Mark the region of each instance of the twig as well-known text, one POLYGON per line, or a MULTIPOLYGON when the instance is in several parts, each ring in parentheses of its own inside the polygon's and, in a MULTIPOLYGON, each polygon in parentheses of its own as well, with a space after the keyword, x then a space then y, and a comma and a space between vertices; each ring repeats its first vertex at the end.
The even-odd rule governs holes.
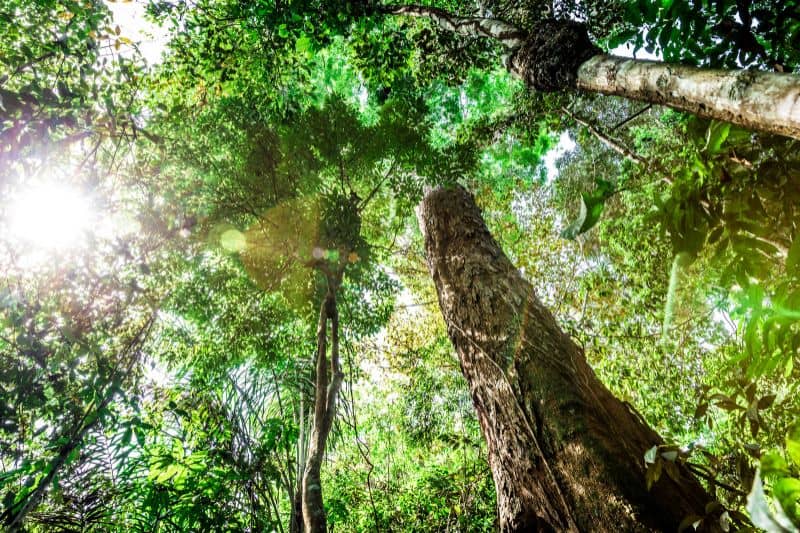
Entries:
POLYGON ((574 121, 588 129, 588 131, 609 148, 615 151, 624 157, 636 163, 646 166, 648 165, 648 161, 628 148, 624 146, 618 141, 612 138, 599 130, 593 125, 586 120, 576 115, 564 106, 560 109, 574 121))
POLYGON ((613 131, 641 115, 643 113, 652 108, 652 104, 648 104, 647 106, 626 118, 611 128, 611 131, 613 131))

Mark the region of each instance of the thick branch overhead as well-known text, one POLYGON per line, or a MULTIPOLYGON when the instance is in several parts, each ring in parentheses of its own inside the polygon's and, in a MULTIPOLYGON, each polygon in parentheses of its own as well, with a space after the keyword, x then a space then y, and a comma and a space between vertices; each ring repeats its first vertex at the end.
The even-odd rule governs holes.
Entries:
POLYGON ((427 18, 437 24, 441 29, 469 37, 483 37, 497 40, 510 50, 517 49, 524 43, 527 36, 526 32, 506 22, 497 19, 477 17, 460 17, 444 10, 432 7, 413 5, 398 6, 394 5, 388 5, 381 8, 381 12, 388 14, 427 18))

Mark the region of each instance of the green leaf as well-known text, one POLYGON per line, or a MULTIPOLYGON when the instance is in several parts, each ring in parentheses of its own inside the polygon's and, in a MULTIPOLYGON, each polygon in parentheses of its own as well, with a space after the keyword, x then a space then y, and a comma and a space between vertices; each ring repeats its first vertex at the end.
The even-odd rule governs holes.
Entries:
POLYGON ((298 54, 306 54, 310 51, 311 47, 311 39, 305 35, 303 35, 297 39, 295 43, 295 49, 298 54))
POLYGON ((138 444, 140 445, 138 446, 144 446, 146 439, 145 431, 141 428, 140 427, 136 427, 134 431, 135 436, 138 444))
POLYGON ((786 462, 782 456, 776 453, 770 453, 762 456, 760 463, 761 470, 765 476, 778 475, 785 475, 788 471, 788 467, 786 462))
POLYGON ((644 17, 644 21, 653 22, 656 20, 658 9, 658 3, 652 1, 644 0, 637 0, 638 7, 640 12, 644 17))
POLYGON ((786 437, 786 444, 787 452, 792 461, 797 465, 800 466, 800 424, 799 424, 793 428, 786 437))
POLYGON ((644 460, 646 464, 651 464, 655 462, 657 454, 658 448, 657 446, 654 446, 649 449, 648 449, 644 455, 644 460))
POLYGON ((664 459, 668 461, 673 462, 677 459, 678 455, 678 454, 677 450, 667 450, 669 451, 662 452, 661 455, 664 459))
POLYGON ((715 154, 719 152, 723 143, 724 143, 730 133, 731 125, 730 123, 724 122, 713 121, 707 131, 707 136, 705 150, 710 154, 715 154))
POLYGON ((789 272, 797 271, 795 270, 800 266, 800 232, 794 239, 788 251, 786 261, 786 270, 789 272))
POLYGON ((725 532, 730 531, 731 527, 731 517, 728 511, 724 511, 719 518, 719 522, 721 529, 725 532))
POLYGON ((754 525, 770 532, 782 533, 796 531, 791 522, 782 509, 777 509, 774 514, 766 498, 760 476, 760 472, 757 471, 755 477, 752 488, 747 500, 747 510, 754 525))
POLYGON ((758 409, 761 410, 769 408, 774 402, 776 395, 772 394, 771 395, 767 395, 763 397, 758 400, 758 409))
POLYGON ((652 485, 660 478, 662 472, 663 462, 660 460, 656 460, 655 462, 649 465, 646 471, 646 485, 648 490, 652 489, 652 485))
POLYGON ((123 446, 127 446, 130 444, 132 436, 132 430, 129 426, 123 434, 122 441, 123 446))
POLYGON ((776 498, 780 503, 784 511, 790 516, 795 514, 795 508, 800 497, 800 479, 792 478, 783 478, 776 481, 773 486, 773 492, 776 498))
POLYGON ((702 524, 703 518, 697 515, 691 514, 683 519, 679 525, 678 531, 679 533, 690 529, 693 530, 697 530, 700 525, 702 524))
POLYGON ((666 472, 671 479, 680 485, 681 480, 680 477, 680 473, 677 466, 674 462, 666 461, 663 463, 663 467, 666 472))
POLYGON ((588 231, 596 225, 599 220, 604 208, 604 204, 609 195, 602 191, 591 193, 582 193, 581 198, 581 204, 578 217, 561 233, 562 237, 572 240, 579 235, 588 231))

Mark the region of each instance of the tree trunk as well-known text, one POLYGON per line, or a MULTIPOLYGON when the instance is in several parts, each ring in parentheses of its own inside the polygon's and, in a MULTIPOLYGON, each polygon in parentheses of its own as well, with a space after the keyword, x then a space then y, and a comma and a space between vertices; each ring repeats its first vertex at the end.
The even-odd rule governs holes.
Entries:
POLYGON ((291 505, 290 523, 289 527, 291 533, 302 533, 304 524, 302 507, 303 495, 303 481, 306 463, 306 457, 308 446, 306 431, 306 412, 304 402, 304 394, 301 389, 299 396, 299 405, 297 417, 299 432, 298 439, 296 444, 297 450, 297 460, 295 477, 296 481, 295 486, 291 487, 288 494, 291 505))
POLYGON ((324 533, 327 529, 321 486, 321 468, 328 436, 332 427, 339 390, 344 376, 341 367, 339 357, 339 327, 336 294, 339 277, 335 280, 329 279, 328 293, 321 305, 317 336, 316 386, 314 415, 309 442, 309 450, 302 483, 303 494, 302 503, 303 522, 306 533, 324 533), (329 382, 327 359, 327 328, 329 320, 331 329, 330 381, 329 382))
POLYGON ((301 479, 300 486, 294 494, 290 496, 291 510, 289 528, 290 533, 303 533, 304 524, 302 506, 302 477, 301 479))
POLYGON ((388 14, 428 18, 444 30, 468 36, 492 38, 503 44, 509 51, 508 68, 529 86, 542 91, 559 91, 572 89, 618 96, 666 106, 706 118, 729 122, 750 129, 800 139, 800 75, 795 74, 741 70, 725 71, 604 55, 591 41, 583 24, 566 20, 542 20, 529 33, 502 21, 488 18, 460 17, 439 9, 417 6, 383 6, 380 11, 388 14))
MULTIPOLYGON (((682 520, 691 515, 705 516, 705 506, 714 500, 679 461, 669 463, 668 470, 648 491, 644 452, 663 441, 632 408, 615 398, 594 374, 581 350, 557 325, 553 316, 537 299, 530 284, 518 272, 489 233, 471 195, 462 188, 437 189, 426 196, 418 210, 429 265, 449 335, 458 354, 463 374, 468 382, 480 425, 488 446, 489 462, 496 487, 499 523, 501 531, 676 531, 682 520)), ((716 520, 707 516, 703 526, 705 531, 719 531, 716 520)))

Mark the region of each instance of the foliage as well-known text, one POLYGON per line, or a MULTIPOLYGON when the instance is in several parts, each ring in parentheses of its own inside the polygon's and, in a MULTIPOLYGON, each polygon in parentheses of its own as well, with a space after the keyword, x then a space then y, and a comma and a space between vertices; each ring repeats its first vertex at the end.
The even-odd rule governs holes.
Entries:
POLYGON ((773 512, 764 494, 760 479, 755 484, 749 498, 748 509, 753 517, 756 525, 769 531, 778 530, 792 530, 793 526, 800 527, 800 478, 798 478, 798 466, 800 466, 800 431, 796 425, 786 436, 786 452, 787 458, 778 453, 770 453, 761 458, 761 472, 765 478, 771 481, 773 494, 778 503, 773 512))
POLYGON ((656 2, 639 0, 626 3, 628 28, 616 34, 610 41, 611 47, 634 38, 635 48, 644 48, 651 53, 658 51, 665 60, 728 68, 765 67, 780 71, 791 71, 798 66, 797 44, 800 37, 800 23, 797 3, 793 1, 757 1, 711 0, 700 2, 691 2, 683 0, 656 2))
MULTIPOLYGON (((296 497, 312 413, 315 315, 325 287, 321 270, 346 264, 339 300, 346 381, 322 472, 328 521, 338 530, 491 531, 495 526, 495 494, 470 396, 438 311, 412 212, 426 186, 460 181, 475 192, 493 234, 566 329, 581 343, 602 380, 668 440, 662 447, 642 451, 650 482, 674 474, 676 461, 690 466, 716 497, 703 517, 686 517, 686 528, 705 520, 744 527, 797 524, 800 315, 799 153, 796 142, 615 99, 568 94, 531 95, 503 69, 501 50, 491 42, 450 35, 424 20, 382 16, 373 4, 345 2, 151 2, 149 15, 172 29, 165 62, 148 72, 102 2, 2 1, 0 7, 0 170, 3 203, 0 299, 0 495, 5 524, 31 531, 289 531, 296 522, 296 497), (12 205, 21 192, 51 176, 89 195, 98 214, 75 249, 35 250, 36 242, 13 238, 12 205), (545 164, 563 132, 578 144, 551 169, 545 164), (616 141, 637 157, 622 160, 616 141)), ((507 2, 493 0, 479 5, 437 1, 436 5, 462 14, 499 16, 525 28, 550 14, 586 19, 594 36, 610 48, 626 42, 670 60, 717 67, 797 68, 799 26, 796 3, 763 1, 507 2)))
POLYGON ((120 49, 132 44, 112 22, 107 8, 102 2, 48 1, 21 4, 13 0, 4 0, 0 6, 0 104, 0 160, 7 166, 24 155, 57 150, 92 135, 116 136, 131 134, 135 128, 131 118, 141 63, 119 54, 120 49))

